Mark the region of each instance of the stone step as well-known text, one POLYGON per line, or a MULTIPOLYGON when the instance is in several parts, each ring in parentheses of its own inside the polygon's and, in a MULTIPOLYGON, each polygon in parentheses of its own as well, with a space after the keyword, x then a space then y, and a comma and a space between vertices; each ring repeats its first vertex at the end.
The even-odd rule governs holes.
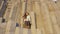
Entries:
POLYGON ((20 31, 20 27, 16 27, 15 34, 20 34, 21 32, 20 31))
POLYGON ((2 22, 1 20, 0 27, 0 34, 5 34, 6 22, 2 23, 2 22))
POLYGON ((38 29, 37 30, 37 34, 42 34, 42 30, 38 29))
POLYGON ((32 34, 31 29, 28 29, 28 34, 32 34))
POLYGON ((2 17, 0 17, 0 25, 2 21, 2 17))
POLYGON ((6 23, 2 23, 4 24, 0 24, 0 34, 5 34, 6 23))
POLYGON ((15 34, 14 33, 15 30, 16 24, 13 20, 9 20, 6 27, 6 31, 5 34, 15 34), (12 32, 13 33, 11 33, 11 32, 12 32))
POLYGON ((23 28, 23 34, 28 34, 28 29, 27 28, 23 28))
POLYGON ((10 17, 11 19, 11 17, 13 10, 13 6, 9 6, 11 7, 7 7, 7 9, 5 13, 4 17, 7 21, 10 17))
POLYGON ((36 26, 35 17, 35 13, 33 12, 30 13, 31 19, 31 25, 32 23, 31 28, 31 33, 33 34, 37 34, 36 26))
POLYGON ((0 9, 1 9, 4 2, 3 0, 0 7, 0 9))
POLYGON ((59 6, 55 3, 51 2, 51 4, 52 6, 50 7, 54 7, 54 11, 51 11, 50 14, 51 18, 53 23, 52 22, 54 29, 54 34, 60 34, 60 31, 59 26, 57 21, 58 21, 56 17, 57 13, 59 16, 59 13, 58 13, 60 10, 59 11, 59 6))

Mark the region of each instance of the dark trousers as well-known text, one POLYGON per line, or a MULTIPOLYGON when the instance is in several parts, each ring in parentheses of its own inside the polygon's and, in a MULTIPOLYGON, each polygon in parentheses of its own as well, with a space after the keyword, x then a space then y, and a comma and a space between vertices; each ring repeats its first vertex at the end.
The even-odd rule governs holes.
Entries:
POLYGON ((30 21, 25 21, 25 25, 27 26, 31 26, 31 25, 30 21))
POLYGON ((29 26, 29 30, 31 27, 31 25, 30 21, 25 21, 25 26, 29 26))

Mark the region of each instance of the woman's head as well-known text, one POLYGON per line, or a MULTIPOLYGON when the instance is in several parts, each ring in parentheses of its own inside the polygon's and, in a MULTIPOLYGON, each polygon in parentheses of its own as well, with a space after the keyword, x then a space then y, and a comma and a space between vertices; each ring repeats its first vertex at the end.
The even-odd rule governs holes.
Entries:
POLYGON ((27 13, 26 11, 26 15, 29 15, 28 11, 27 13))
POLYGON ((30 14, 27 12, 26 11, 23 17, 26 18, 28 18, 26 17, 30 14))

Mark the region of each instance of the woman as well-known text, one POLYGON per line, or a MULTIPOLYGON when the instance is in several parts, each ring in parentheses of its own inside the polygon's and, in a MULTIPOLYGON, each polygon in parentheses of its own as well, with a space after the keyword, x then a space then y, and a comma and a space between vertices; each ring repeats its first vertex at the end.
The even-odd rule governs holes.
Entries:
POLYGON ((26 28, 31 28, 30 17, 29 13, 27 12, 26 12, 23 17, 24 23, 26 26, 26 28))

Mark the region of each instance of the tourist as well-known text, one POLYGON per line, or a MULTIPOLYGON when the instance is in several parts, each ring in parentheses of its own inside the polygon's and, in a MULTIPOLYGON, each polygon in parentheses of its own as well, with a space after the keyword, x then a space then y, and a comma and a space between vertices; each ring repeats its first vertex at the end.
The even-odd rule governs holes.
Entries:
POLYGON ((29 13, 27 12, 26 11, 23 17, 24 24, 27 25, 24 27, 28 28, 31 28, 30 17, 29 13))

